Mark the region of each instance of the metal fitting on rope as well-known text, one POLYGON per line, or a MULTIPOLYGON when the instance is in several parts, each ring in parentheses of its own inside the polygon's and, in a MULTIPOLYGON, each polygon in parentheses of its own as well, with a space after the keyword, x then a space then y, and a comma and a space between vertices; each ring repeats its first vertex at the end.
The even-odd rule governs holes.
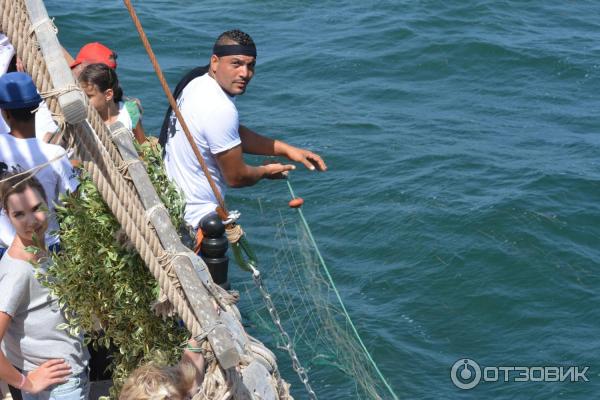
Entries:
POLYGON ((230 210, 226 220, 222 221, 224 225, 228 225, 234 223, 241 217, 241 213, 237 210, 232 210, 231 212, 230 210))

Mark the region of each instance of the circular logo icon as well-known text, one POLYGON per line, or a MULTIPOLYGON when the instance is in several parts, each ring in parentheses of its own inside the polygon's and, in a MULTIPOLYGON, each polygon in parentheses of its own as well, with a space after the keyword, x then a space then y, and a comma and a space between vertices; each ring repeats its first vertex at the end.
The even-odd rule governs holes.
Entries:
POLYGON ((477 362, 466 358, 457 360, 453 365, 450 373, 453 384, 460 389, 466 390, 474 388, 481 381, 481 369, 477 362))

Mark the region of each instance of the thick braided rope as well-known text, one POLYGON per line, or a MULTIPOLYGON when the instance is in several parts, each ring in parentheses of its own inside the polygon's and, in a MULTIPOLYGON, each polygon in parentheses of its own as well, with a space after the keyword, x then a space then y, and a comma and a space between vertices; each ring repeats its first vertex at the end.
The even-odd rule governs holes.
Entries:
MULTIPOLYGON (((183 297, 175 292, 169 278, 161 270, 157 258, 164 253, 155 232, 149 228, 140 200, 134 191, 117 171, 108 172, 112 165, 114 171, 114 160, 120 160, 120 155, 111 140, 104 140, 103 146, 89 142, 87 135, 75 135, 75 140, 79 145, 76 151, 81 152, 87 147, 81 158, 85 160, 92 160, 96 162, 84 162, 84 166, 115 216, 126 229, 125 230, 167 296, 190 331, 199 334, 201 330, 198 322, 183 297), (108 176, 103 175, 97 168, 97 164, 104 165, 108 176), (127 205, 120 202, 119 198, 127 199, 127 205), (131 210, 133 215, 129 215, 127 210, 131 210), (112 154, 107 154, 110 149, 112 154)), ((43 58, 35 41, 29 34, 31 25, 22 1, 1 0, 2 11, 2 28, 15 48, 39 90, 48 91, 52 89, 50 77, 43 58)), ((55 113, 61 113, 58 101, 50 101, 48 106, 55 113)), ((97 113, 88 107, 88 117, 92 120, 101 121, 97 113)), ((107 128, 102 123, 97 130, 104 134, 104 138, 108 138, 107 128)), ((68 128, 68 136, 72 136, 74 132, 68 128)))
MULTIPOLYGON (((147 249, 161 266, 160 259, 166 255, 155 230, 148 224, 148 216, 131 182, 123 177, 122 173, 113 165, 123 165, 123 160, 111 139, 108 130, 93 107, 88 104, 88 118, 92 123, 92 127, 97 134, 97 138, 105 142, 108 146, 90 146, 93 159, 97 148, 101 154, 101 160, 109 171, 108 177, 114 189, 113 193, 108 192, 107 196, 116 197, 122 207, 116 211, 121 212, 125 211, 132 220, 136 228, 136 236, 131 236, 130 232, 126 232, 133 242, 136 248, 148 266, 152 269, 151 263, 149 264, 146 256, 142 253, 141 248, 147 249), (113 150, 113 154, 109 155, 104 149, 113 150), (123 203, 119 199, 127 199, 127 204, 123 203)), ((173 280, 169 286, 173 290, 180 286, 175 275, 169 273, 158 266, 157 271, 152 271, 159 284, 191 332, 197 331, 189 324, 199 324, 194 316, 189 320, 185 317, 194 315, 187 306, 183 311, 181 300, 183 296, 179 291, 176 298, 174 291, 166 290, 162 280, 173 280)), ((81 143, 85 143, 88 135, 80 134, 81 143)), ((113 212, 119 221, 121 221, 117 213, 113 212)), ((108 204, 109 199, 102 193, 108 204)))
MULTIPOLYGON (((160 268, 159 258, 165 255, 164 250, 156 233, 149 225, 146 213, 136 192, 115 166, 114 161, 100 145, 91 141, 89 136, 81 132, 77 137, 80 143, 80 154, 85 146, 89 157, 81 153, 82 159, 91 159, 100 161, 100 163, 91 163, 91 167, 84 166, 88 171, 92 168, 97 168, 97 164, 104 165, 108 176, 100 175, 97 179, 92 173, 92 178, 115 216, 125 228, 126 232, 140 254, 151 270, 153 269, 153 264, 148 263, 150 255, 155 261, 157 270, 151 271, 159 283, 164 292, 172 303, 180 316, 189 328, 196 323, 195 317, 188 320, 187 316, 194 315, 189 308, 182 314, 181 294, 175 297, 174 286, 170 279, 176 280, 176 276, 170 276, 160 268), (113 188, 113 191, 102 191, 98 182, 101 178, 111 182, 108 186, 113 188), (127 230, 128 226, 123 222, 130 219, 136 230, 127 230), (113 201, 120 206, 115 209, 109 204, 113 201), (166 289, 166 281, 169 281, 170 291, 166 289), (127 199, 127 205, 120 200, 127 199)), ((96 131, 98 138, 108 135, 107 129, 102 122, 96 131)), ((88 104, 88 115, 98 113, 88 104)), ((117 152, 118 157, 121 165, 124 161, 117 152)))
MULTIPOLYGON (((41 93, 48 90, 52 87, 52 82, 49 74, 45 67, 45 62, 40 58, 38 46, 37 42, 33 36, 29 34, 31 25, 29 22, 24 3, 19 0, 0 0, 0 8, 2 11, 2 30, 7 36, 14 47, 17 55, 22 61, 26 69, 35 82, 39 82, 38 89, 41 93)), ((53 98, 48 100, 48 106, 51 108, 55 107, 58 103, 57 99, 53 98)))
MULTIPOLYGON (((122 179, 123 174, 127 174, 127 171, 118 171, 120 166, 128 164, 123 159, 114 143, 110 132, 103 122, 94 108, 88 103, 87 113, 90 124, 96 133, 98 138, 102 143, 109 154, 103 154, 103 159, 109 166, 111 161, 116 165, 115 169, 118 173, 110 175, 111 182, 115 188, 115 192, 119 194, 119 197, 128 199, 127 208, 134 219, 140 228, 143 235, 149 244, 154 254, 158 257, 162 256, 164 251, 159 238, 156 232, 148 222, 149 218, 148 214, 138 195, 133 182, 129 179, 122 179)), ((217 285, 211 285, 206 289, 220 302, 222 297, 216 290, 217 285)), ((177 281, 175 274, 170 276, 177 281)), ((100 150, 104 153, 101 146, 100 150)))
MULTIPOLYGON (((218 364, 217 360, 213 357, 203 383, 203 388, 208 386, 210 396, 205 398, 216 398, 229 399, 232 397, 229 393, 234 393, 240 390, 241 379, 235 375, 229 374, 222 370, 218 364)), ((85 164, 90 164, 89 169, 95 183, 98 179, 98 189, 104 196, 103 191, 109 186, 98 167, 92 163, 86 162, 83 167, 89 168, 85 164), (96 180, 94 174, 99 174, 96 180)), ((146 259, 147 254, 139 252, 152 270, 159 261, 150 255, 150 260, 146 259)), ((81 135, 81 150, 82 156, 88 155, 86 143, 87 135, 81 135)), ((122 205, 113 206, 112 201, 109 206, 115 215, 119 219, 118 213, 122 212, 123 208, 122 205)), ((170 289, 163 286, 161 279, 164 275, 156 279, 159 280, 159 284, 171 301, 170 289)), ((179 315, 184 319, 185 313, 189 308, 182 310, 179 308, 177 302, 173 302, 174 305, 179 315)), ((129 232, 130 228, 134 228, 129 222, 123 225, 129 237, 135 237, 129 232)), ((197 336, 202 332, 195 329, 190 329, 193 335, 197 336)), ((210 351, 210 344, 206 339, 203 345, 207 347, 207 351, 210 351)), ((111 200, 118 203, 118 199, 113 196, 111 200)), ((133 243, 138 249, 139 242, 133 243)), ((148 250, 142 241, 141 246, 148 250)), ((137 235, 138 240, 141 237, 137 235)), ((156 266, 156 269, 162 270, 156 266)))
MULTIPOLYGON (((190 309, 185 300, 177 290, 167 275, 163 273, 158 259, 153 253, 141 234, 136 223, 125 211, 125 206, 114 193, 102 170, 96 163, 89 161, 83 161, 84 167, 90 174, 100 193, 115 216, 121 223, 122 227, 133 242, 138 252, 165 293, 192 334, 200 334, 202 331, 200 326, 190 309)), ((79 152, 83 159, 90 159, 93 153, 88 146, 86 135, 80 135, 80 145, 79 152)))

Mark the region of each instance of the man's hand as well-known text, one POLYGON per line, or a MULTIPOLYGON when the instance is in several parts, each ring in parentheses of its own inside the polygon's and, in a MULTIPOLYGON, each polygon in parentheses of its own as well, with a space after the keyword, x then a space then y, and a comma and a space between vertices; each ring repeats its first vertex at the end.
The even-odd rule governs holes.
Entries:
POLYGON ((325 163, 319 155, 308 150, 303 149, 291 146, 286 152, 286 156, 292 161, 299 162, 303 164, 307 169, 311 170, 326 171, 327 167, 325 163))
POLYGON ((71 367, 63 359, 53 359, 44 363, 27 375, 25 383, 21 389, 32 394, 38 393, 44 390, 48 387, 55 384, 66 382, 68 378, 72 373, 71 367))
POLYGON ((286 179, 288 176, 288 171, 295 169, 295 166, 290 164, 283 164, 267 160, 263 163, 263 167, 266 171, 264 177, 267 179, 286 179))

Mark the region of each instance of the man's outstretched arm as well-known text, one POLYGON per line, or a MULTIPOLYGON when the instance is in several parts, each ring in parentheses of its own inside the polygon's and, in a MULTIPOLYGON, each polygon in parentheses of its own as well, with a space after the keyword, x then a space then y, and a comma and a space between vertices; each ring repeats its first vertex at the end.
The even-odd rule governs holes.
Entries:
POLYGON ((287 175, 287 171, 295 169, 295 166, 287 164, 274 163, 258 166, 252 166, 245 163, 243 158, 242 145, 238 145, 215 156, 220 169, 228 186, 233 187, 240 187, 251 186, 263 179, 284 179, 287 175))
POLYGON ((244 153, 271 156, 282 156, 287 158, 292 161, 299 162, 305 165, 306 169, 324 171, 328 168, 325 163, 319 155, 310 151, 292 146, 282 141, 273 139, 263 136, 240 124, 239 129, 240 138, 242 142, 242 149, 244 153))

